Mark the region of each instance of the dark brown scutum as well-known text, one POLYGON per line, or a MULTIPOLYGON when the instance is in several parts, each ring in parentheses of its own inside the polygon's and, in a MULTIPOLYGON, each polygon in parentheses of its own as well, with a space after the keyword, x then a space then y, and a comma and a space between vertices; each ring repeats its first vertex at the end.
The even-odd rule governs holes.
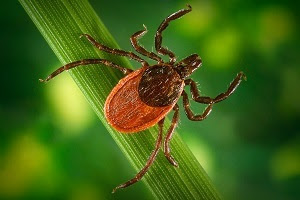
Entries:
POLYGON ((139 84, 138 91, 140 97, 143 102, 148 105, 154 107, 162 107, 170 105, 174 103, 180 96, 182 89, 183 85, 183 81, 175 70, 173 70, 171 66, 165 65, 156 65, 146 69, 143 74, 139 84))

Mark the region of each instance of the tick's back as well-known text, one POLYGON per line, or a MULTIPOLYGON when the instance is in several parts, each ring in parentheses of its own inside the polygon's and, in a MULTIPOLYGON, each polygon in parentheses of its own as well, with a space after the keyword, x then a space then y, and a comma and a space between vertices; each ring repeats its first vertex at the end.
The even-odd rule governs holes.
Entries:
POLYGON ((170 66, 166 64, 156 65, 149 67, 143 72, 141 80, 139 81, 139 85, 138 89, 139 95, 142 101, 148 105, 154 107, 162 107, 174 104, 180 96, 183 89, 184 84, 178 73, 170 66))

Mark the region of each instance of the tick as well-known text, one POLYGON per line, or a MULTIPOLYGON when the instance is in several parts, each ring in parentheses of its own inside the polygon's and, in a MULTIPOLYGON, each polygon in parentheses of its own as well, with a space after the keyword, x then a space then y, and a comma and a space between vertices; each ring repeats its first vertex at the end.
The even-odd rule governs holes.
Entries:
POLYGON ((159 130, 154 150, 147 161, 145 165, 135 177, 115 188, 113 192, 118 189, 127 187, 137 182, 143 177, 155 160, 163 140, 162 134, 165 116, 171 111, 174 111, 172 122, 166 134, 163 144, 164 155, 173 166, 177 167, 178 165, 174 158, 171 156, 169 144, 179 119, 179 110, 178 101, 181 96, 183 99, 183 106, 188 119, 195 121, 203 121, 210 113, 214 104, 224 100, 232 94, 245 76, 243 72, 239 72, 226 91, 218 95, 214 98, 200 95, 195 82, 188 78, 192 73, 202 65, 202 60, 197 54, 193 54, 176 63, 176 57, 173 52, 162 46, 162 33, 168 26, 170 22, 179 18, 188 13, 192 10, 191 6, 187 4, 187 9, 180 10, 168 16, 160 25, 156 32, 155 39, 155 48, 157 53, 161 55, 165 55, 169 57, 169 61, 165 62, 156 54, 147 50, 138 44, 138 39, 148 31, 144 25, 144 29, 133 34, 130 39, 133 47, 140 54, 156 61, 158 64, 150 65, 142 58, 134 53, 108 47, 97 42, 93 37, 88 34, 80 35, 85 37, 91 44, 100 50, 113 54, 127 57, 141 63, 142 67, 136 70, 127 69, 108 60, 102 59, 85 59, 66 64, 55 71, 44 80, 40 79, 41 82, 46 82, 64 71, 83 65, 96 64, 100 64, 120 70, 125 75, 112 90, 105 102, 104 111, 107 122, 118 131, 124 133, 133 133, 141 131, 158 124, 159 130), (192 99, 196 102, 208 105, 201 114, 195 115, 190 108, 189 98, 187 92, 183 89, 189 85, 192 99))

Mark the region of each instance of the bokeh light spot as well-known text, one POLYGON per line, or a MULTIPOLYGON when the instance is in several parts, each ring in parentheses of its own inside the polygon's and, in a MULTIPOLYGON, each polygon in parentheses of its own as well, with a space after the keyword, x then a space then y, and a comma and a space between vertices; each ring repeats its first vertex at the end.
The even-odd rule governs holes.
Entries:
POLYGON ((216 17, 216 13, 215 7, 211 1, 197 1, 192 4, 194 10, 198 11, 196 12, 191 12, 179 20, 178 22, 181 25, 175 26, 178 30, 180 32, 190 37, 199 37, 199 35, 208 30, 208 28, 213 22, 216 17))
POLYGON ((46 95, 49 101, 49 103, 52 107, 54 111, 57 124, 63 129, 68 129, 67 133, 79 133, 92 122, 93 117, 93 113, 85 98, 71 78, 67 73, 63 73, 58 77, 57 77, 51 81, 47 84, 47 88, 46 95))
POLYGON ((201 141, 199 137, 195 138, 195 137, 191 135, 191 136, 185 139, 189 147, 195 156, 196 158, 204 169, 209 175, 211 177, 215 176, 214 175, 214 156, 212 152, 212 151, 208 145, 201 141))
POLYGON ((93 185, 81 183, 79 184, 74 186, 73 191, 72 189, 71 195, 69 199, 72 200, 98 200, 105 199, 103 196, 101 199, 101 195, 99 191, 99 188, 97 188, 93 185))
POLYGON ((274 178, 280 180, 289 178, 295 176, 299 176, 300 174, 300 156, 299 158, 300 152, 300 140, 295 140, 293 142, 282 147, 274 154, 270 164, 271 170, 271 172, 274 178))
POLYGON ((236 61, 239 56, 240 49, 241 45, 240 36, 238 32, 232 28, 228 28, 225 30, 221 30, 219 31, 215 34, 210 36, 210 37, 207 41, 202 48, 203 50, 203 58, 205 58, 205 63, 209 64, 211 66, 219 68, 230 67, 234 66, 233 65, 236 61))
POLYGON ((3 158, 0 173, 0 196, 11 197, 16 197, 22 195, 35 180, 37 178, 43 174, 45 174, 45 170, 49 169, 52 165, 52 160, 49 153, 48 149, 41 144, 34 138, 32 133, 26 133, 21 135, 20 133, 21 137, 15 138, 14 142, 7 151, 3 158))
POLYGON ((281 110, 281 112, 287 116, 291 116, 296 115, 300 113, 300 103, 299 105, 300 99, 300 93, 295 91, 299 90, 300 70, 295 67, 292 68, 290 67, 287 68, 282 70, 282 75, 280 76, 282 80, 281 89, 281 93, 279 96, 279 107, 281 110))
POLYGON ((260 48, 261 47, 265 50, 271 50, 281 43, 281 42, 285 41, 290 38, 294 28, 294 21, 292 16, 290 12, 287 11, 283 8, 274 6, 269 8, 263 10, 263 11, 260 17, 259 37, 260 48))

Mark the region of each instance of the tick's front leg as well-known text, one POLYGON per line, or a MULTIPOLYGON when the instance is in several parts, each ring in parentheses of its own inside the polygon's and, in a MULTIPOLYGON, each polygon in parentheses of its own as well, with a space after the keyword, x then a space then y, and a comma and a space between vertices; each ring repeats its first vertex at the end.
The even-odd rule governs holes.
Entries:
POLYGON ((184 91, 182 92, 183 100, 183 104, 185 111, 186 114, 188 118, 189 119, 193 121, 201 121, 205 119, 210 113, 212 110, 212 108, 213 104, 211 104, 205 108, 204 112, 200 115, 194 115, 190 108, 190 105, 187 93, 184 91))
POLYGON ((141 54, 150 58, 154 60, 158 61, 158 63, 162 63, 163 62, 161 58, 159 56, 152 52, 147 51, 147 50, 140 45, 139 46, 138 39, 141 38, 146 32, 147 34, 147 29, 145 25, 144 26, 144 30, 139 31, 133 34, 130 39, 131 43, 135 50, 141 54))
POLYGON ((238 73, 236 77, 231 83, 229 87, 226 92, 220 94, 216 97, 213 100, 214 103, 216 103, 224 100, 230 96, 235 90, 239 85, 241 83, 242 79, 246 80, 246 76, 243 72, 239 72, 241 73, 238 73))
POLYGON ((170 63, 172 64, 176 62, 176 59, 175 54, 171 51, 164 47, 162 47, 162 32, 168 27, 169 23, 170 22, 177 19, 181 17, 187 13, 189 13, 192 9, 190 5, 188 5, 188 9, 183 9, 176 12, 172 14, 165 19, 163 21, 160 25, 156 33, 155 38, 155 47, 157 52, 162 55, 168 55, 170 58, 170 63))
POLYGON ((185 80, 185 85, 190 85, 190 90, 192 95, 192 99, 199 103, 208 104, 218 103, 219 102, 224 100, 230 96, 235 90, 239 85, 241 83, 242 79, 246 80, 246 77, 244 73, 243 72, 239 72, 236 77, 231 83, 226 92, 222 93, 218 95, 214 98, 204 96, 200 96, 196 83, 191 79, 189 79, 185 80))

